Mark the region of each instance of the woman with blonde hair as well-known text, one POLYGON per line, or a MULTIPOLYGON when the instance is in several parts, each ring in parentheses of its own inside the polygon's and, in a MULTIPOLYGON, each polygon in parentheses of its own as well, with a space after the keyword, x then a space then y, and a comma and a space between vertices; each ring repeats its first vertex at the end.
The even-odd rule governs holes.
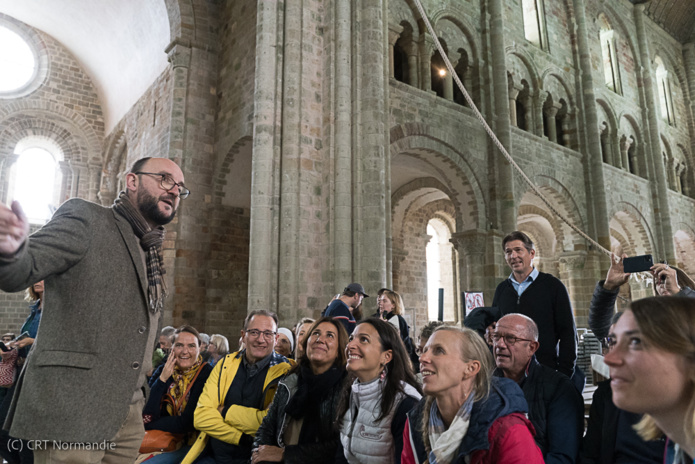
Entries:
POLYGON ((210 336, 210 343, 208 347, 208 352, 210 353, 210 357, 209 364, 214 367, 214 366, 218 361, 229 353, 229 344, 228 340, 225 336, 218 334, 214 334, 210 336))
POLYGON ((415 373, 419 373, 418 364, 418 359, 413 341, 409 334, 409 327, 403 316, 405 307, 401 295, 393 290, 385 289, 378 299, 379 310, 382 318, 392 324, 396 329, 405 347, 415 373))
POLYGON ((533 438, 533 427, 526 417, 527 405, 522 391, 513 380, 492 376, 493 360, 488 346, 478 333, 470 329, 447 326, 443 326, 436 329, 428 341, 420 358, 420 368, 423 378, 423 390, 426 396, 409 414, 404 433, 404 442, 401 462, 405 464, 433 463, 442 464, 484 463, 515 464, 540 464, 544 462, 542 455, 533 438))
POLYGON ((603 359, 610 368, 611 386, 615 405, 624 410, 645 415, 636 428, 643 439, 648 440, 659 438, 663 432, 668 438, 665 463, 674 464, 692 463, 695 456, 695 301, 691 298, 665 296, 646 298, 633 302, 616 323, 608 337, 609 351, 603 359))

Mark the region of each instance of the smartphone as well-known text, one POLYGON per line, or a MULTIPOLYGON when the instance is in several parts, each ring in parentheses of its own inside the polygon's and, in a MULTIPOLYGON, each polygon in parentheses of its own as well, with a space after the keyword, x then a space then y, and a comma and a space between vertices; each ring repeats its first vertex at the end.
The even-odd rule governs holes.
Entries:
POLYGON ((11 350, 11 349, 6 346, 3 342, 0 342, 0 350, 4 352, 7 352, 11 350))
POLYGON ((654 264, 651 254, 638 256, 625 258, 623 260, 624 272, 629 273, 648 271, 654 264))

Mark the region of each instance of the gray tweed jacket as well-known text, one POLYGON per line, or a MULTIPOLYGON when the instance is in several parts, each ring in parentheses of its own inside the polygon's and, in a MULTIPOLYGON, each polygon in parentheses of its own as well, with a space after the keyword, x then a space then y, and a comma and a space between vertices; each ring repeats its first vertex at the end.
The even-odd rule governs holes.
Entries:
POLYGON ((67 442, 96 442, 112 439, 126 418, 129 406, 144 380, 144 374, 150 367, 159 314, 151 314, 146 303, 147 282, 146 267, 139 243, 129 223, 115 211, 80 199, 72 199, 62 205, 48 224, 30 236, 13 260, 0 260, 0 289, 11 292, 20 291, 41 280, 45 280, 44 309, 37 337, 20 378, 5 425, 12 436, 25 439, 56 440, 67 442))

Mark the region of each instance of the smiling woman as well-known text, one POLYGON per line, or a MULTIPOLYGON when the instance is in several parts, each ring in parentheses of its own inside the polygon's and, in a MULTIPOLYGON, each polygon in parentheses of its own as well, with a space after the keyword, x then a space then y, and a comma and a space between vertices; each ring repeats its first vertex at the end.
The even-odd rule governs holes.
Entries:
POLYGON ((265 462, 304 463, 326 464, 334 462, 339 437, 335 422, 336 412, 345 373, 347 334, 341 322, 331 318, 323 317, 312 324, 302 342, 304 354, 299 360, 297 364, 279 384, 277 391, 268 412, 256 434, 252 462, 256 464, 265 462))
POLYGON ((670 456, 665 462, 677 464, 692 463, 695 455, 695 299, 667 296, 647 298, 635 301, 617 322, 609 336, 610 351, 605 355, 605 362, 610 366, 611 386, 615 405, 623 410, 646 415, 636 428, 645 441, 657 438, 663 433, 677 446, 666 449, 670 456))
MULTIPOLYGON (((150 382, 150 395, 143 411, 143 419, 146 431, 159 431, 168 433, 177 443, 176 450, 159 454, 147 460, 148 463, 177 463, 181 461, 197 438, 198 433, 194 427, 194 412, 206 381, 213 367, 203 361, 200 352, 200 343, 198 331, 191 326, 182 326, 176 330, 172 349, 166 362, 154 372, 150 382)), ((152 452, 141 447, 140 452, 148 456, 152 452)))
POLYGON ((409 413, 404 435, 402 462, 408 464, 431 462, 454 464, 499 462, 510 463, 543 463, 543 457, 535 442, 531 431, 533 427, 526 417, 527 405, 521 390, 512 380, 491 376, 493 361, 487 344, 474 330, 448 326, 437 328, 429 339, 420 358, 424 394, 428 395, 409 413))

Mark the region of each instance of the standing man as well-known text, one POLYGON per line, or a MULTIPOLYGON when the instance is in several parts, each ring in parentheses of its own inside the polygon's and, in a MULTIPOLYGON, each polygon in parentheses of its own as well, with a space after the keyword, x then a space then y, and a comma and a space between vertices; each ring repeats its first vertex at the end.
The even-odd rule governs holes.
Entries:
POLYGON ((502 243, 505 259, 512 271, 509 277, 497 286, 491 306, 499 308, 501 315, 512 313, 520 313, 531 318, 538 326, 540 345, 536 354, 539 362, 572 378, 576 359, 576 329, 572 309, 567 290, 560 280, 549 274, 540 272, 532 265, 535 254, 534 244, 527 235, 519 231, 515 231, 506 236, 502 243))
POLYGON ((143 158, 136 162, 126 176, 126 188, 109 209, 77 198, 65 202, 43 228, 28 237, 29 224, 19 204, 14 201, 10 209, 0 204, 0 289, 14 293, 41 280, 45 280, 46 310, 40 324, 38 337, 20 378, 6 425, 14 437, 32 440, 50 440, 50 448, 34 451, 36 463, 53 462, 88 463, 94 462, 133 463, 145 432, 141 415, 144 403, 143 388, 157 334, 157 328, 166 293, 162 255, 163 226, 173 219, 180 201, 191 193, 185 186, 183 173, 177 164, 166 158, 143 158), (86 443, 105 443, 88 451, 79 445, 86 443))
POLYGON ((350 283, 344 290, 341 296, 332 301, 321 316, 332 317, 339 320, 343 324, 349 336, 356 327, 356 321, 352 312, 360 306, 364 298, 368 297, 362 285, 358 283, 350 283))
POLYGON ((230 354, 219 360, 208 378, 198 402, 194 422, 195 428, 201 431, 195 443, 182 462, 186 464, 191 464, 205 452, 217 463, 240 464, 249 464, 252 455, 253 437, 260 426, 274 397, 279 380, 291 367, 289 361, 284 357, 274 352, 277 336, 277 317, 275 313, 263 310, 256 310, 249 314, 244 323, 244 328, 241 332, 244 348, 240 351, 230 354))
POLYGON ((502 376, 515 381, 521 388, 528 404, 529 412, 528 416, 536 431, 535 440, 542 452, 546 464, 573 464, 577 460, 584 428, 584 405, 583 398, 567 376, 538 362, 534 355, 538 347, 538 328, 532 319, 520 314, 508 314, 498 321, 492 335, 496 365, 495 375, 502 376))

